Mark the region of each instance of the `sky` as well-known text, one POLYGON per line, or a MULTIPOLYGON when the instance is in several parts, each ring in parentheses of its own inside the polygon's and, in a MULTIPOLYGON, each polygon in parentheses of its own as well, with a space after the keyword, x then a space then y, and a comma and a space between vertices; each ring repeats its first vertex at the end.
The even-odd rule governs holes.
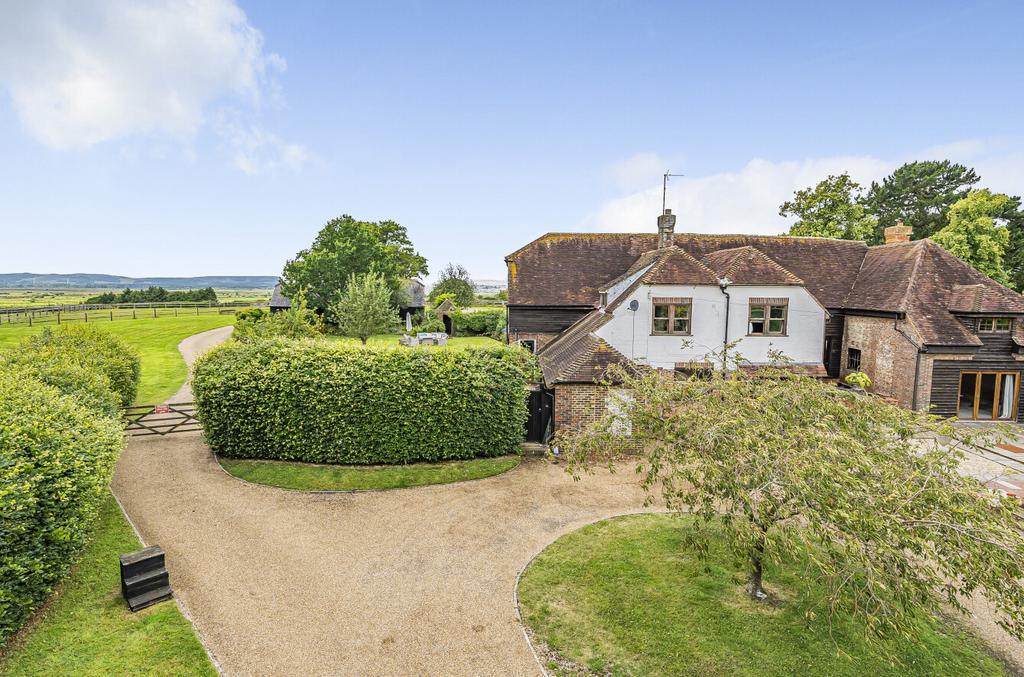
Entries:
POLYGON ((907 160, 948 159, 974 166, 988 188, 1017 195, 1024 193, 1024 42, 1019 38, 1024 2, 820 2, 468 1, 290 2, 234 0, 48 1, 0 0, 0 272, 106 273, 135 276, 275 275, 332 217, 401 222, 435 274, 449 261, 464 264, 476 279, 505 278, 504 256, 546 232, 587 231, 655 232, 664 171, 686 175, 670 182, 666 204, 678 213, 677 231, 776 234, 788 228, 777 207, 797 190, 844 170, 863 183, 881 178, 907 160))

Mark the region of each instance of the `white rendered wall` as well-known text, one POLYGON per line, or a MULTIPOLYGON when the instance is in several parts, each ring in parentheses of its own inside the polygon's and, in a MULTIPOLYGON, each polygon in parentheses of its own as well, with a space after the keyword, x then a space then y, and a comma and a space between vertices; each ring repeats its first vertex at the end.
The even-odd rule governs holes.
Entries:
MULTIPOLYGON (((678 362, 705 361, 714 353, 720 354, 724 342, 726 298, 717 286, 643 285, 622 299, 611 320, 595 333, 624 355, 655 367, 670 369, 678 362), (691 336, 652 336, 653 297, 692 297, 691 336), (637 300, 640 306, 635 313, 627 308, 631 300, 637 300)), ((824 343, 825 311, 802 286, 741 286, 730 286, 729 341, 739 340, 736 350, 747 360, 755 364, 767 364, 770 351, 778 351, 797 364, 822 364, 824 343), (759 297, 788 298, 787 335, 747 336, 749 299, 759 297)))

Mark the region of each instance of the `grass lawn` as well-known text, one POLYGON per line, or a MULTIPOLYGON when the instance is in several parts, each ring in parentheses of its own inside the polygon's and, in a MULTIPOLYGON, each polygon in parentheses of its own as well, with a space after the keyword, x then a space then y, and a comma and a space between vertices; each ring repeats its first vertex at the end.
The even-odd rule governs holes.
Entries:
POLYGON ((113 498, 108 495, 101 506, 100 522, 94 538, 86 548, 81 559, 35 624, 7 648, 7 654, 0 658, 0 675, 212 675, 216 674, 188 621, 181 615, 175 603, 169 600, 134 614, 129 611, 120 595, 118 554, 139 549, 140 545, 113 498))
POLYGON ((395 466, 347 466, 314 464, 282 461, 217 458, 225 470, 236 477, 255 483, 285 488, 315 491, 338 491, 399 488, 448 483, 489 477, 503 473, 517 466, 520 461, 517 455, 435 463, 423 463, 395 466))
POLYGON ((711 557, 704 563, 681 546, 680 517, 665 515, 646 515, 618 518, 587 526, 556 541, 531 564, 522 578, 518 592, 525 623, 559 655, 595 672, 619 675, 897 675, 1002 675, 1004 670, 975 639, 941 621, 921 620, 922 636, 915 641, 894 640, 889 644, 902 664, 890 662, 865 640, 862 626, 848 615, 833 619, 832 635, 824 612, 808 621, 804 614, 822 594, 809 577, 796 567, 765 567, 766 588, 786 601, 778 608, 751 602, 743 590, 746 575, 720 546, 712 544, 711 557))
MULTIPOLYGON (((454 337, 449 339, 448 348, 482 348, 499 346, 503 344, 487 336, 469 336, 467 337, 454 337)), ((368 341, 369 345, 398 347, 401 334, 371 336, 368 341)), ((327 339, 334 342, 358 344, 359 340, 346 337, 327 335, 327 339)), ((434 346, 427 346, 434 349, 434 346)))
MULTIPOLYGON (((141 357, 141 378, 137 400, 141 404, 152 404, 161 402, 174 394, 187 377, 187 368, 177 349, 178 343, 188 336, 211 329, 232 324, 234 320, 234 314, 171 317, 97 322, 95 326, 122 338, 137 349, 141 357)), ((15 344, 27 335, 43 330, 43 326, 7 325, 0 327, 0 350, 15 344)))

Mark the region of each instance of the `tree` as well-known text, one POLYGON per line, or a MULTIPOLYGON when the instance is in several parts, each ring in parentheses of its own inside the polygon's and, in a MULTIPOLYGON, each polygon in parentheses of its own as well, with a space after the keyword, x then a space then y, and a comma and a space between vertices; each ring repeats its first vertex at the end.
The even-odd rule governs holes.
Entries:
POLYGON ((310 338, 323 334, 323 322, 319 315, 308 307, 304 293, 301 289, 291 300, 290 307, 278 312, 269 313, 261 308, 248 308, 236 313, 232 338, 241 341, 252 341, 274 337, 299 338, 310 338))
POLYGON ((638 479, 652 499, 659 494, 669 509, 693 516, 682 524, 686 546, 706 555, 713 525, 721 525, 728 548, 749 566, 748 592, 754 600, 766 600, 765 563, 807 560, 807 575, 823 581, 827 594, 826 614, 841 610, 859 616, 872 636, 915 633, 920 612, 937 612, 944 604, 965 612, 961 597, 983 591, 1000 611, 999 623, 1016 637, 1024 637, 1024 539, 1015 516, 1016 500, 990 494, 976 481, 958 473, 965 443, 984 433, 961 429, 930 415, 898 408, 876 397, 856 394, 780 368, 739 369, 683 379, 655 369, 640 373, 615 366, 609 373, 623 388, 601 422, 559 440, 575 478, 599 463, 611 462, 630 452, 638 479))
POLYGON ((798 216, 798 221, 790 228, 789 235, 825 237, 852 240, 867 240, 873 235, 877 222, 874 217, 866 213, 864 206, 859 202, 860 185, 851 179, 847 172, 836 176, 831 175, 813 187, 795 192, 792 200, 784 202, 779 209, 780 216, 798 216))
POLYGON ((972 190, 968 195, 954 204, 949 211, 949 224, 932 236, 932 240, 950 253, 971 265, 981 272, 1000 282, 1007 283, 1009 279, 1003 262, 1010 239, 1009 230, 1001 222, 1011 198, 1004 194, 994 194, 987 189, 972 190))
POLYGON ((884 242, 883 229, 893 225, 901 218, 914 228, 913 238, 918 239, 928 237, 948 225, 948 211, 954 203, 966 196, 971 187, 981 179, 974 170, 947 160, 913 162, 902 165, 880 183, 873 182, 863 202, 867 212, 878 218, 878 224, 873 243, 884 242))
POLYGON ((362 274, 374 270, 385 280, 394 304, 401 298, 403 280, 427 273, 426 260, 415 251, 405 228, 393 221, 369 222, 357 221, 347 214, 327 223, 320 232, 310 248, 300 251, 295 258, 285 264, 282 279, 283 293, 290 297, 300 289, 305 289, 311 306, 321 312, 325 312, 353 274, 362 274))
POLYGON ((1024 292, 1024 210, 1022 210, 1022 202, 1020 196, 1010 196, 1001 213, 996 217, 1005 223, 1009 234, 1009 243, 1006 251, 1005 266, 1010 286, 1019 292, 1024 292))
POLYGON ((392 290, 383 276, 375 271, 359 275, 352 274, 337 299, 330 307, 330 312, 342 335, 360 339, 364 345, 370 336, 385 333, 396 324, 398 317, 398 308, 392 301, 392 290))
POLYGON ((433 305, 437 305, 437 297, 443 294, 450 294, 454 295, 453 299, 456 304, 462 307, 472 306, 475 300, 475 289, 468 271, 461 265, 450 263, 442 271, 437 282, 432 288, 429 295, 429 300, 433 305))

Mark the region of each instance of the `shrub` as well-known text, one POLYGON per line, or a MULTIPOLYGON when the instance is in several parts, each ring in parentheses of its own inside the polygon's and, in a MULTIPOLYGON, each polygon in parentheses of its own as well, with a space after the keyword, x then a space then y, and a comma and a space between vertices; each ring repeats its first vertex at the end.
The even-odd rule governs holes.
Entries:
POLYGON ((526 379, 517 357, 497 350, 476 351, 366 348, 307 341, 277 341, 228 343, 200 359, 195 368, 192 389, 208 443, 218 454, 240 458, 262 458, 348 464, 389 464, 502 455, 515 452, 522 439, 526 415, 526 379))
POLYGON ((506 315, 504 309, 489 309, 470 312, 457 310, 452 313, 453 322, 455 333, 461 335, 485 335, 495 337, 499 336, 506 325, 506 315))
POLYGON ((105 380, 117 398, 116 405, 127 406, 135 402, 140 370, 140 359, 136 352, 121 340, 105 331, 84 325, 67 325, 57 328, 47 328, 38 334, 28 337, 5 356, 5 361, 67 394, 92 393, 86 398, 93 402, 102 395, 94 377, 85 377, 81 371, 86 370, 105 380))
POLYGON ((48 372, 63 374, 72 385, 65 396, 56 388, 28 378, 22 366, 0 366, 0 642, 13 633, 45 598, 69 568, 90 534, 102 496, 108 484, 123 438, 122 424, 117 417, 96 415, 95 411, 74 401, 80 391, 101 392, 102 381, 75 381, 71 374, 81 375, 84 366, 48 372))
POLYGON ((418 333, 423 332, 427 333, 440 332, 444 332, 445 328, 444 323, 432 313, 428 313, 422 319, 420 323, 414 325, 413 329, 414 333, 418 333))
POLYGON ((250 341, 276 337, 293 338, 302 338, 318 336, 323 333, 323 323, 319 316, 306 304, 304 293, 300 292, 291 302, 290 308, 277 312, 269 313, 259 309, 249 309, 236 313, 236 323, 232 336, 239 341, 250 341))
POLYGON ((863 389, 866 389, 870 387, 872 382, 870 378, 866 373, 859 371, 848 373, 843 380, 848 384, 859 387, 863 389))

